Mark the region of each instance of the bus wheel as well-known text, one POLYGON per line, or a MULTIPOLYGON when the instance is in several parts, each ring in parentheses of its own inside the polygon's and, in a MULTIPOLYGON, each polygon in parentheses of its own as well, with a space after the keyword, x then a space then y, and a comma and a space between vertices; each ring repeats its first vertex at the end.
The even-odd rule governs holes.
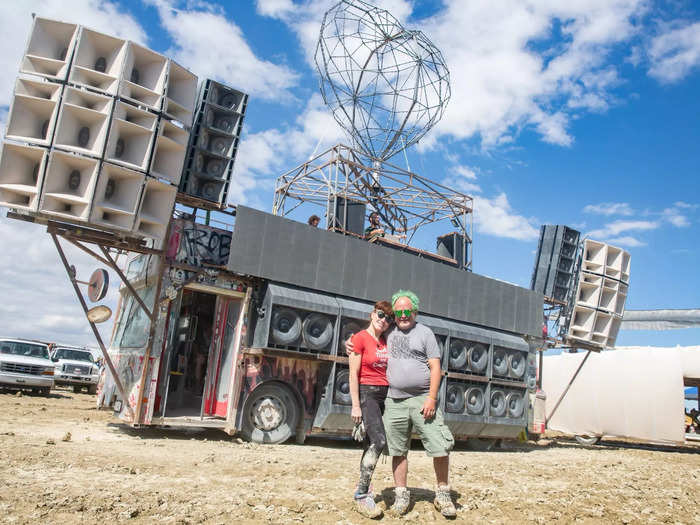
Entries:
POLYGON ((598 444, 601 440, 601 436, 589 435, 575 435, 575 439, 579 444, 583 445, 592 446, 598 444))
POLYGON ((288 387, 278 383, 268 383, 254 389, 246 401, 243 414, 241 433, 244 438, 255 443, 276 444, 284 442, 294 434, 298 421, 300 412, 299 407, 294 395, 288 387))

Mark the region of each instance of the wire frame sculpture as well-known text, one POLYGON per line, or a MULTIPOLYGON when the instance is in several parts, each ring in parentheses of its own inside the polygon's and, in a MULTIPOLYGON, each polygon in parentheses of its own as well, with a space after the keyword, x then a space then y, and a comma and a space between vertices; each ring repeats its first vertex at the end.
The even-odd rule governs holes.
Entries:
POLYGON ((405 29, 388 11, 377 8, 360 0, 342 0, 325 14, 314 59, 320 76, 320 87, 323 98, 340 126, 348 133, 355 146, 374 159, 385 160, 420 140, 441 118, 450 97, 449 73, 440 52, 421 31, 405 29))

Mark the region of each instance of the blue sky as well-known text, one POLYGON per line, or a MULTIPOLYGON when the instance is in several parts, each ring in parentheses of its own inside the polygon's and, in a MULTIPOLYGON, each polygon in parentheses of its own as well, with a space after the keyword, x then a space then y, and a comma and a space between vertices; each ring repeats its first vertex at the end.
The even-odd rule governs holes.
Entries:
MULTIPOLYGON (((407 155, 412 171, 475 196, 474 271, 529 287, 540 224, 567 224, 594 238, 624 247, 633 255, 628 309, 700 308, 700 184, 697 179, 700 154, 700 7, 693 1, 652 2, 645 0, 529 1, 443 0, 439 2, 387 0, 377 3, 389 10, 408 27, 420 29, 441 49, 451 73, 452 98, 441 122, 407 155)), ((203 77, 214 77, 250 94, 243 141, 236 165, 231 201, 270 210, 275 178, 307 159, 315 148, 346 140, 321 102, 312 56, 323 13, 335 2, 328 0, 240 0, 225 3, 169 0, 123 1, 33 0, 0 5, 0 25, 9 47, 0 59, 0 109, 6 111, 30 22, 30 13, 75 22, 138 41, 171 57, 203 77)), ((1 334, 57 338, 67 342, 93 342, 46 234, 37 226, 17 224, 4 218, 0 220, 0 294, 17 299, 0 306, 1 334), (26 309, 34 309, 36 317, 26 317, 26 309)), ((660 332, 620 332, 618 345, 700 345, 700 329, 660 332)), ((87 274, 96 265, 76 253, 75 259, 87 274)), ((424 238, 423 247, 432 249, 433 241, 424 238)), ((402 156, 392 160, 405 168, 402 156)))

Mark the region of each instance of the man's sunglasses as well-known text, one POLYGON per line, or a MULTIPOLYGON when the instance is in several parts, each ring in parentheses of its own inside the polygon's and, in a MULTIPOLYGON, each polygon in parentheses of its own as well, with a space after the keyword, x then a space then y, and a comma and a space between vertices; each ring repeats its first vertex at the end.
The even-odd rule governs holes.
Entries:
POLYGON ((397 310, 395 308, 394 312, 394 316, 397 318, 405 317, 409 317, 417 310, 413 309, 409 309, 397 310))
POLYGON ((376 312, 378 319, 384 319, 388 322, 392 322, 394 318, 390 315, 381 310, 376 310, 376 312))

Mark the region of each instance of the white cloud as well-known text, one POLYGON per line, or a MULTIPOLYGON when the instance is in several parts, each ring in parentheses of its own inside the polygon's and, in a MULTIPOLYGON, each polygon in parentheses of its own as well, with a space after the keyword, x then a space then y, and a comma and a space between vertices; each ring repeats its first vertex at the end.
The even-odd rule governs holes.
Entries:
POLYGON ((627 248, 646 246, 646 243, 642 242, 635 238, 630 236, 623 236, 619 237, 607 239, 608 242, 614 246, 629 247, 627 248))
MULTIPOLYGON (((5 218, 3 207, 0 219, 0 237, 3 242, 3 248, 0 252, 0 298, 0 335, 44 340, 72 344, 97 346, 96 341, 51 239, 43 226, 5 218)), ((76 265, 78 279, 86 282, 94 269, 102 265, 65 241, 61 241, 70 264, 76 265)), ((119 278, 110 270, 110 287, 107 297, 99 304, 105 304, 115 311, 118 294, 119 278)), ((105 344, 109 344, 112 321, 98 325, 105 344)))
POLYGON ((645 231, 654 230, 660 227, 659 222, 655 221, 629 220, 619 220, 608 224, 601 229, 590 231, 585 235, 597 240, 605 240, 619 235, 622 233, 632 231, 645 231))
POLYGON ((680 27, 674 27, 656 36, 651 42, 648 52, 650 62, 649 69, 649 75, 664 83, 673 83, 682 79, 700 66, 700 21, 680 27))
POLYGON ((314 94, 309 100, 301 114, 292 126, 284 130, 270 129, 246 135, 241 142, 232 180, 232 185, 229 195, 229 202, 247 203, 252 190, 263 188, 273 189, 275 179, 287 171, 309 159, 312 154, 319 154, 332 145, 343 141, 343 132, 323 103, 320 94, 314 94))
POLYGON ((686 215, 692 213, 698 208, 698 205, 694 205, 679 201, 672 206, 663 210, 661 213, 662 219, 672 224, 673 226, 681 228, 690 226, 691 222, 686 215))
POLYGON ((0 32, 3 36, 3 51, 0 55, 0 106, 8 106, 11 101, 14 85, 32 24, 32 12, 41 17, 78 23, 102 32, 147 44, 147 35, 134 17, 120 9, 114 1, 88 0, 24 0, 15 2, 1 2, 0 7, 0 32))
POLYGON ((584 213, 588 213, 608 216, 613 215, 631 216, 635 213, 628 203, 602 203, 598 204, 585 206, 583 210, 584 213))
MULTIPOLYGON (((410 28, 419 27, 442 51, 451 73, 452 97, 444 117, 434 132, 423 138, 423 147, 433 147, 439 137, 447 135, 459 139, 479 137, 483 146, 490 147, 510 142, 523 128, 532 128, 547 142, 568 147, 574 140, 569 128, 571 120, 579 111, 606 111, 614 99, 610 91, 620 82, 617 69, 609 63, 609 55, 616 45, 629 41, 638 31, 635 21, 649 8, 646 0, 599 0, 564 2, 556 0, 505 0, 498 2, 483 0, 445 0, 443 9, 428 19, 410 20, 413 3, 403 0, 379 2, 410 28)), ((257 0, 258 12, 281 19, 295 31, 311 65, 322 13, 334 4, 334 0, 308 0, 298 3, 280 0, 257 0)))
POLYGON ((468 166, 462 165, 458 165, 451 168, 454 173, 468 179, 472 180, 476 180, 477 176, 474 169, 468 166))
POLYGON ((178 8, 179 2, 175 0, 146 0, 156 6, 163 26, 169 33, 174 43, 172 48, 165 53, 202 77, 214 78, 261 98, 278 101, 293 98, 290 89, 298 84, 298 74, 286 65, 278 64, 258 58, 248 44, 240 27, 228 19, 221 8, 197 2, 193 8, 178 8))
POLYGON ((539 232, 535 219, 524 217, 515 213, 512 209, 504 192, 492 199, 480 197, 474 197, 474 220, 479 233, 526 241, 538 238, 539 232))

